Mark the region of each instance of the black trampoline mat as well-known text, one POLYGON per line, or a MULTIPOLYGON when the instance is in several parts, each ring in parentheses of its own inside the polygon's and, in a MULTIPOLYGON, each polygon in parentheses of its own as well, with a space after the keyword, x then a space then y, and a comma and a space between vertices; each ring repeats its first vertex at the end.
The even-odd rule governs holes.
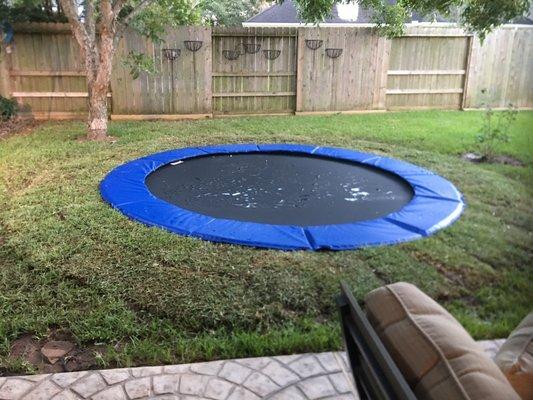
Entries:
POLYGON ((185 209, 217 218, 272 224, 307 226, 348 223, 379 218, 400 209, 412 199, 414 193, 407 181, 397 175, 381 169, 359 163, 305 154, 277 152, 220 154, 196 157, 170 163, 156 170, 147 176, 146 185, 154 196, 185 209))

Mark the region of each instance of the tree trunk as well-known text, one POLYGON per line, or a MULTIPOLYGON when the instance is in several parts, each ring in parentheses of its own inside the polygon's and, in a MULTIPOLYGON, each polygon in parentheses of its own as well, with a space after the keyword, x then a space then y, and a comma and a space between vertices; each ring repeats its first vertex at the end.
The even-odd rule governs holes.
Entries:
POLYGON ((94 50, 90 53, 99 55, 92 59, 88 60, 93 68, 87 79, 89 99, 88 139, 97 140, 105 140, 107 137, 107 125, 108 121, 107 106, 107 94, 111 79, 112 65, 115 52, 116 43, 115 39, 116 31, 116 16, 113 12, 110 1, 102 1, 100 5, 100 13, 101 20, 98 26, 98 33, 93 42, 94 50))
POLYGON ((89 109, 88 132, 87 139, 94 140, 105 140, 107 136, 108 117, 107 108, 107 84, 102 88, 95 84, 91 86, 88 82, 89 90, 89 109))

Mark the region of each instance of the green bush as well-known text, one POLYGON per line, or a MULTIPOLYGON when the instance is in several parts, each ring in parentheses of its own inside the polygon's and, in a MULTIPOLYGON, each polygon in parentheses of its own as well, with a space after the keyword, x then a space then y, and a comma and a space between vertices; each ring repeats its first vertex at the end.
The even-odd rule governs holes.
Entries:
MULTIPOLYGON (((509 132, 517 117, 518 112, 516 108, 511 104, 503 111, 495 113, 487 101, 484 105, 483 121, 482 126, 476 138, 476 149, 485 161, 489 161, 493 160, 496 154, 503 144, 508 143, 510 139, 509 132)), ((482 89, 481 93, 486 94, 486 89, 482 89)))
POLYGON ((1 96, 0 97, 0 119, 3 121, 7 120, 15 116, 18 111, 18 107, 17 103, 15 99, 11 99, 1 96))

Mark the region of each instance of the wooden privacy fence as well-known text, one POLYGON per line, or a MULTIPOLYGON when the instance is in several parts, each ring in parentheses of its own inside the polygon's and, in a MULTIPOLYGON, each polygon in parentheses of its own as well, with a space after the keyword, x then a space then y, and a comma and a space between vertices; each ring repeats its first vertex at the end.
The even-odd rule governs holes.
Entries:
MULTIPOLYGON (((482 45, 478 39, 452 27, 408 27, 404 36, 390 40, 380 37, 375 28, 227 28, 185 27, 169 29, 160 44, 128 31, 118 46, 109 93, 109 108, 113 119, 183 118, 187 117, 198 118, 215 115, 377 111, 400 109, 438 108, 445 109, 477 108, 487 103, 494 107, 504 107, 511 103, 519 108, 533 108, 533 28, 508 25, 491 34, 482 45), (128 54, 145 54, 154 61, 155 74, 141 73, 138 79, 133 79, 129 68, 124 62, 128 54)), ((9 52, 0 53, 0 90, 3 95, 16 97, 23 108, 39 118, 68 118, 86 115, 87 91, 79 50, 66 24, 28 24, 16 26, 14 41, 9 52)))
POLYGON ((212 82, 213 114, 288 113, 294 112, 296 92, 296 49, 297 33, 296 29, 279 28, 239 29, 216 29, 212 31, 212 51, 213 63, 212 82))
POLYGON ((375 110, 384 109, 386 101, 385 94, 387 64, 390 42, 377 34, 375 29, 369 28, 307 28, 299 30, 298 45, 298 59, 297 112, 302 113, 332 111, 375 110), (321 44, 316 50, 312 50, 313 45, 321 44), (339 52, 343 52, 338 57, 333 59, 339 52))
POLYGON ((17 26, 15 42, 10 54, 2 54, 7 68, 1 71, 9 76, 8 82, 10 95, 18 99, 25 109, 31 110, 38 117, 52 116, 58 111, 69 116, 77 116, 85 114, 87 107, 87 91, 83 66, 77 44, 72 37, 68 25, 57 24, 17 26))
POLYGON ((389 66, 387 74, 387 107, 393 109, 430 108, 446 108, 457 109, 461 108, 464 96, 465 77, 468 66, 468 56, 471 43, 471 38, 451 32, 424 34, 420 32, 393 40, 389 60, 389 66))
POLYGON ((120 42, 115 59, 111 84, 112 104, 111 109, 116 118, 126 115, 139 115, 152 116, 165 115, 178 118, 188 115, 209 116, 212 108, 211 83, 211 29, 202 27, 180 27, 167 32, 161 43, 154 43, 150 40, 130 31, 120 42), (156 70, 154 74, 142 73, 138 79, 133 79, 129 66, 124 65, 124 61, 130 52, 146 54, 153 60, 156 70), (184 48, 184 41, 201 41, 202 45, 198 50, 194 51, 184 48), (166 58, 164 54, 164 49, 180 49, 180 54, 173 60, 166 58))

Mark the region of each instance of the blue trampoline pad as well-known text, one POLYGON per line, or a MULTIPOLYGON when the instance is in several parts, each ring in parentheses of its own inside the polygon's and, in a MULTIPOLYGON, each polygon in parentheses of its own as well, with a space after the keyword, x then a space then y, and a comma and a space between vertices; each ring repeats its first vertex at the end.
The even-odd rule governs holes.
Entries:
POLYGON ((305 145, 277 144, 242 144, 178 149, 151 155, 129 162, 111 171, 101 183, 100 189, 103 199, 129 217, 149 225, 158 226, 178 234, 198 237, 207 240, 283 250, 345 250, 371 246, 399 243, 427 236, 453 223, 460 215, 464 207, 462 196, 450 182, 432 172, 406 162, 352 150, 305 145))

